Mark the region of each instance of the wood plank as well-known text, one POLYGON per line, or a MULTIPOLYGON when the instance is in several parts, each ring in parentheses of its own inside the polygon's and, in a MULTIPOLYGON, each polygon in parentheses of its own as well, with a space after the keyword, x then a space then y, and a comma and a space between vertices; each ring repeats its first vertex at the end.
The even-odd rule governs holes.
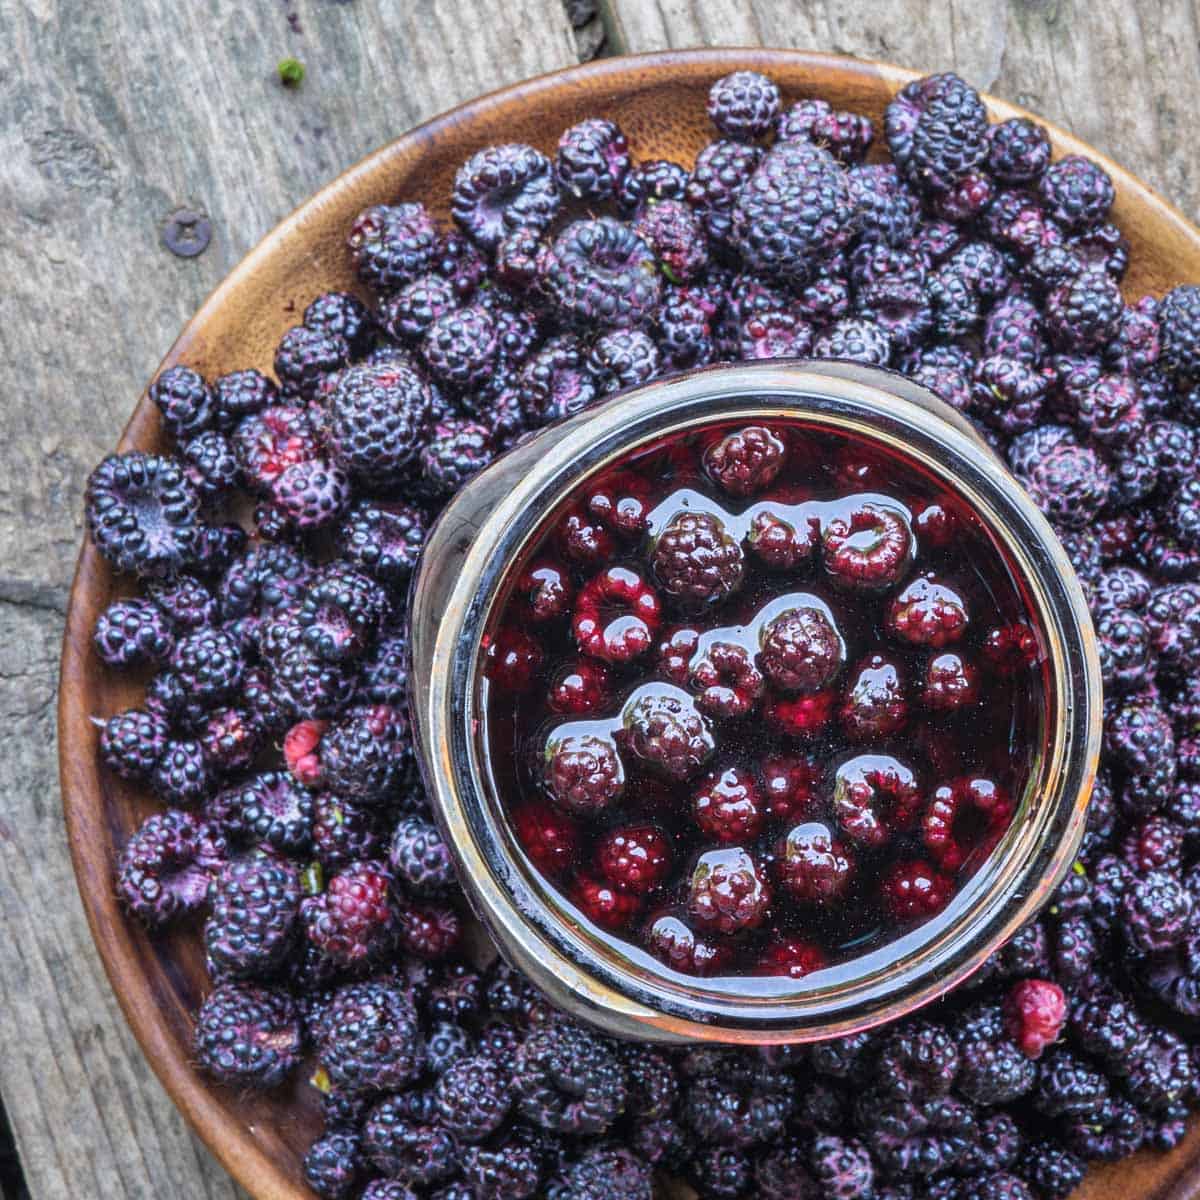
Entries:
POLYGON ((487 90, 576 60, 571 31, 558 0, 516 0, 491 5, 486 22, 468 0, 385 0, 375 3, 123 0, 112 4, 80 4, 65 0, 0 0, 7 66, 0 77, 0 459, 0 712, 8 749, 0 759, 0 1011, 0 1082, 33 1197, 118 1196, 131 1200, 231 1200, 241 1194, 177 1115, 128 1033, 91 945, 71 874, 58 803, 53 735, 60 617, 80 536, 79 499, 87 471, 115 441, 141 388, 190 313, 243 254, 286 213, 345 166, 428 116, 487 90), (159 222, 183 204, 209 214, 215 234, 199 258, 177 259, 158 244, 159 222), (306 79, 296 91, 281 88, 274 70, 289 54, 306 63, 306 79))
POLYGON ((0 757, 0 793, 5 796, 0 834, 0 1011, 0 1082, 32 1197, 95 1196, 232 1200, 242 1194, 192 1134, 161 1089, 128 1032, 93 947, 74 885, 58 801, 54 758, 55 679, 61 629, 56 613, 6 603, 0 606, 0 717, 6 732, 7 753, 0 757))
POLYGON ((1164 0, 1145 7, 1116 0, 1066 0, 1035 4, 1020 0, 808 0, 802 5, 789 0, 604 0, 615 52, 633 52, 698 45, 761 45, 830 51, 890 61, 922 71, 956 69, 976 86, 1026 106, 1077 134, 1152 184, 1195 220, 1200 217, 1200 163, 1189 151, 1187 135, 1200 94, 1200 18, 1191 0, 1164 0))
POLYGON ((113 442, 143 384, 189 314, 244 253, 302 199, 365 153, 439 111, 498 86, 576 61, 574 43, 560 0, 512 0, 491 5, 485 21, 470 0, 387 0, 383 3, 334 3, 324 0, 243 4, 233 0, 123 0, 118 4, 82 4, 64 0, 0 0, 7 65, 0 78, 0 254, 0 359, 6 468, 0 475, 0 595, 61 603, 80 534, 77 498, 88 469, 113 442), (196 259, 177 259, 157 244, 160 221, 181 205, 207 212, 213 224, 213 244, 196 259), (279 84, 275 65, 291 54, 306 64, 305 82, 293 91, 279 84))

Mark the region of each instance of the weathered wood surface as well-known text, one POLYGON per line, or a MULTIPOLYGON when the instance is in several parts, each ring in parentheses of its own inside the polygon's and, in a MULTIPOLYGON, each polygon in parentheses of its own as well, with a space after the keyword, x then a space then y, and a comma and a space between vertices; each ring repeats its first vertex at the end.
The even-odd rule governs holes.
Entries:
POLYGON ((80 494, 89 467, 114 443, 143 384, 191 312, 246 251, 306 196, 360 156, 426 118, 484 91, 576 61, 575 43, 560 0, 524 0, 483 10, 468 0, 255 0, 192 0, 177 5, 152 0, 0 0, 0 436, 0 719, 5 745, 0 762, 0 1084, 34 1200, 103 1197, 125 1200, 228 1200, 240 1193, 192 1135, 155 1080, 125 1026, 96 957, 76 895, 63 833, 54 750, 54 710, 61 617, 80 535, 80 494), (204 211, 213 222, 213 243, 198 259, 177 259, 158 244, 160 221, 181 205, 204 211), (294 92, 280 87, 275 64, 290 54, 306 64, 306 79, 294 92))
MULTIPOLYGON (((594 40, 577 47, 558 0, 258 0, 191 0, 181 5, 155 0, 0 0, 0 343, 0 717, 7 747, 0 761, 0 1079, 33 1197, 228 1198, 240 1194, 177 1117, 129 1036, 97 962, 75 894, 61 825, 54 758, 53 705, 62 610, 79 536, 79 498, 89 466, 114 442, 136 395, 180 327, 208 291, 275 222, 325 180, 375 146, 437 111, 493 87, 574 61, 594 40), (198 259, 178 260, 158 245, 160 221, 180 205, 204 210, 214 223, 213 243, 198 259), (289 54, 306 63, 307 79, 295 92, 279 87, 274 65, 289 54)), ((975 83, 1048 115, 1146 177, 1192 216, 1200 215, 1200 167, 1187 137, 1200 91, 1200 18, 1189 0, 1134 5, 1118 0, 840 0, 608 0, 609 50, 635 51, 700 44, 761 44, 815 48, 888 59, 921 69, 958 69, 975 83)))
POLYGON ((1190 135, 1200 89, 1200 9, 1190 0, 962 0, 608 0, 611 49, 621 52, 709 45, 762 45, 828 51, 886 60, 921 71, 955 69, 976 86, 1027 107, 1085 139, 1157 188, 1193 219, 1200 215, 1200 158, 1190 151, 1190 135))

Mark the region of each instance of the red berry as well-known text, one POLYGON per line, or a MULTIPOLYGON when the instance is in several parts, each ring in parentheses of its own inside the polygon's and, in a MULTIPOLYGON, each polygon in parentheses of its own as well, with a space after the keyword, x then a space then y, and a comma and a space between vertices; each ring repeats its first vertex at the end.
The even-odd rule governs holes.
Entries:
POLYGON ((528 615, 534 622, 544 622, 565 616, 569 613, 574 594, 574 587, 566 570, 560 565, 549 560, 541 560, 530 565, 521 575, 516 585, 517 590, 528 597, 528 615))
POLYGON ((727 844, 752 841, 758 835, 762 822, 761 802, 756 784, 749 772, 735 766, 708 775, 694 795, 692 802, 694 815, 699 826, 706 834, 720 842, 727 844))
POLYGON ((320 782, 322 770, 317 748, 329 722, 321 720, 302 720, 291 727, 284 736, 283 750, 288 769, 299 782, 307 786, 314 786, 320 782))
POLYGON ((907 719, 907 706, 902 679, 897 665, 879 654, 872 654, 860 663, 850 681, 840 715, 842 726, 849 737, 858 740, 890 736, 903 728, 907 719))
POLYGON ((552 680, 548 694, 548 704, 553 711, 564 714, 577 715, 597 712, 608 700, 609 677, 607 668, 597 660, 581 657, 559 669, 552 680))
POLYGON ((648 949, 669 966, 680 973, 703 976, 719 971, 728 964, 732 955, 729 947, 710 942, 700 937, 679 917, 669 914, 662 914, 655 918, 647 930, 646 938, 648 949))
POLYGON ((940 872, 923 860, 907 860, 895 864, 885 875, 881 887, 883 900, 892 917, 899 921, 921 920, 933 916, 943 908, 953 895, 954 885, 951 877, 940 872))
POLYGON ((396 915, 390 899, 390 876, 382 863, 366 861, 352 864, 330 880, 324 893, 304 900, 301 909, 308 939, 320 953, 339 966, 350 967, 378 958, 392 944, 396 931, 396 915))
POLYGON ((802 902, 819 904, 842 898, 854 873, 854 862, 840 842, 835 841, 828 826, 820 822, 809 822, 793 827, 782 840, 778 850, 776 865, 781 883, 795 899, 802 902))
POLYGON ((765 675, 777 687, 786 692, 817 692, 829 684, 845 663, 845 644, 828 610, 814 605, 802 605, 785 610, 767 622, 761 629, 759 663, 765 675))
POLYGON ((527 801, 512 811, 512 820, 518 839, 525 851, 541 871, 551 876, 560 875, 574 864, 576 858, 578 835, 575 823, 565 814, 546 802, 537 799, 527 801))
POLYGON ((641 906, 641 900, 638 896, 617 889, 609 883, 581 874, 573 882, 569 894, 573 903, 594 923, 610 930, 619 931, 628 929, 641 906))
POLYGON ((817 790, 822 774, 821 768, 814 759, 795 756, 767 757, 762 766, 763 785, 762 792, 769 814, 776 819, 793 823, 806 817, 817 803, 817 790))
POLYGON ((798 980, 829 965, 825 952, 817 943, 798 938, 785 938, 768 944, 758 963, 757 973, 761 975, 787 977, 798 980))
POLYGON ((616 553, 616 543, 611 533, 599 522, 580 511, 574 510, 564 516, 558 530, 558 539, 563 553, 574 562, 587 567, 597 567, 612 559, 616 553))
POLYGON ((711 479, 731 495, 741 497, 757 494, 769 486, 782 469, 786 456, 785 442, 770 429, 763 426, 748 426, 725 435, 706 449, 703 458, 704 469, 711 479))
POLYGON ((675 514, 654 539, 649 559, 654 575, 666 595, 682 606, 692 610, 722 602, 735 592, 741 584, 744 568, 744 558, 740 543, 726 531, 724 523, 715 513, 687 510, 675 514))
POLYGON ((409 904, 400 908, 399 917, 400 932, 399 937, 401 949, 412 956, 431 961, 444 958, 457 950, 462 940, 463 928, 461 917, 454 909, 446 906, 429 904, 423 905, 409 904))
POLYGON ((587 731, 587 726, 566 725, 553 732, 547 742, 544 758, 544 778, 551 797, 562 807, 574 813, 591 816, 610 807, 624 794, 625 774, 615 743, 609 738, 587 731))
POLYGON ((960 522, 956 512, 949 502, 930 501, 914 511, 913 526, 920 545, 938 549, 949 548, 960 531, 960 522))
POLYGON ((668 629, 658 642, 656 649, 656 665, 659 672, 672 682, 681 687, 687 686, 691 673, 691 664, 699 645, 701 634, 699 630, 689 626, 681 626, 668 629))
POLYGON ((747 851, 739 846, 705 852, 700 855, 690 877, 688 897, 688 914, 700 924, 715 931, 728 934, 757 926, 766 914, 771 898, 769 887, 761 870, 747 851))
POLYGON ((875 847, 882 845, 896 832, 911 827, 920 807, 921 797, 917 780, 913 770, 892 756, 881 754, 863 754, 844 763, 836 770, 833 793, 833 809, 841 829, 853 840, 875 847))
POLYGON ((921 696, 924 706, 936 712, 949 712, 973 705, 978 701, 980 692, 979 674, 975 665, 956 652, 947 651, 932 657, 927 665, 921 696))
POLYGON ((1001 674, 1014 674, 1040 661, 1041 653, 1035 632, 1025 623, 1014 623, 993 629, 987 634, 982 651, 985 661, 1001 674))
POLYGON ((486 677, 500 687, 511 693, 518 694, 528 691, 532 685, 543 664, 544 654, 541 646, 536 639, 519 629, 510 626, 499 629, 487 644, 484 671, 486 677))
POLYGON ((763 693, 764 681, 748 650, 740 644, 721 641, 709 646, 692 670, 689 683, 697 691, 696 702, 698 708, 715 719, 730 719, 746 716, 756 707, 763 693))
POLYGON ((922 823, 922 840, 931 857, 944 871, 955 872, 962 866, 972 849, 990 850, 1010 823, 1014 809, 1011 799, 1006 792, 990 780, 980 777, 965 777, 937 787, 922 823))
POLYGON ((765 508, 753 514, 746 540, 747 549, 767 568, 775 570, 797 570, 811 558, 817 542, 817 530, 814 522, 807 519, 794 522, 772 508, 765 508))
POLYGON ((596 852, 597 869, 606 880, 621 891, 641 895, 653 890, 663 882, 671 865, 671 854, 667 839, 660 829, 652 825, 629 825, 610 831, 600 839, 596 852))
POLYGON ((897 583, 908 567, 913 554, 913 538, 906 517, 897 510, 877 503, 859 501, 827 522, 822 539, 822 550, 825 569, 834 580, 846 587, 862 590, 884 590, 897 583))
POLYGON ((894 636, 915 645, 942 647, 961 638, 968 624, 965 601, 954 589, 928 573, 913 578, 889 604, 885 620, 888 631, 894 636))
POLYGON ((626 537, 635 537, 646 531, 650 509, 649 498, 651 490, 646 480, 629 471, 614 471, 593 483, 586 504, 587 511, 607 527, 626 537))
POLYGON ((582 653, 608 662, 624 664, 639 656, 649 649, 661 620, 661 610, 657 595, 638 573, 626 567, 609 567, 590 580, 579 592, 572 626, 575 639, 582 653))
POLYGON ((830 689, 814 694, 788 698, 776 697, 769 700, 763 712, 768 723, 783 733, 797 738, 811 738, 817 736, 829 725, 839 698, 835 690, 830 689))
POLYGON ((634 758, 672 781, 681 782, 696 776, 712 756, 716 746, 710 728, 689 695, 668 685, 650 684, 636 690, 629 698, 624 709, 621 734, 622 745, 634 758))
POLYGON ((1057 1040, 1065 1023, 1067 1012, 1066 999, 1062 988, 1052 982, 1040 979, 1024 979, 1015 985, 1004 1000, 1004 1012, 1006 1032, 1028 1058, 1037 1059, 1046 1047, 1057 1040))

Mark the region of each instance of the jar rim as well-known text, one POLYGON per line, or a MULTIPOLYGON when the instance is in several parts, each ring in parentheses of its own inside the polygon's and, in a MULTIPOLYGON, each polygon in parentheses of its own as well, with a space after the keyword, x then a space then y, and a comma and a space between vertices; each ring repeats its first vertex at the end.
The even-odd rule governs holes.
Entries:
POLYGON ((1102 706, 1095 638, 1082 589, 1050 525, 994 454, 955 410, 900 375, 856 364, 767 362, 713 367, 641 386, 536 435, 474 480, 453 500, 431 533, 412 595, 413 647, 414 723, 419 755, 434 807, 469 899, 502 950, 558 1002, 614 1033, 654 1040, 698 1038, 736 1042, 782 1042, 835 1036, 895 1018, 937 997, 965 978, 1036 911, 1070 867, 1083 833, 1087 803, 1099 758, 1102 706), (544 519, 578 483, 648 442, 727 420, 769 420, 773 417, 804 420, 893 449, 937 477, 976 512, 1020 579, 1049 653, 1046 737, 1030 775, 1038 783, 999 843, 942 914, 852 962, 858 969, 818 987, 780 987, 781 996, 739 995, 736 984, 644 970, 562 913, 549 884, 526 866, 486 787, 479 757, 478 684, 482 637, 511 566, 543 527, 544 519), (434 601, 433 573, 447 570, 451 537, 456 538, 458 572, 434 601), (474 522, 464 519, 490 489, 491 494, 474 522))

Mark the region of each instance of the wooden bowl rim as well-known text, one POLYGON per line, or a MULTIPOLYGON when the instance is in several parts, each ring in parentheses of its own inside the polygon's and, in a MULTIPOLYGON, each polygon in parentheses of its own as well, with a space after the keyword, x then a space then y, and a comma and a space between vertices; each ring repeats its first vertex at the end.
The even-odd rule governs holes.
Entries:
MULTIPOLYGON (((61 659, 58 713, 60 783, 70 853, 88 924, 118 1002, 149 1063, 177 1107, 231 1176, 258 1200, 299 1200, 309 1193, 296 1187, 281 1165, 258 1145, 222 1100, 220 1089, 198 1074, 182 1054, 160 1014, 134 949, 132 925, 119 906, 112 883, 112 864, 91 832, 103 821, 97 763, 89 748, 83 752, 64 736, 90 720, 75 682, 88 676, 91 641, 83 599, 107 567, 85 535, 70 593, 61 659)), ((801 76, 810 92, 818 94, 839 76, 885 84, 893 93, 924 73, 889 63, 815 51, 723 47, 664 51, 603 59, 541 75, 470 100, 412 129, 359 161, 302 203, 259 242, 217 286, 181 332, 153 375, 185 359, 194 341, 232 293, 265 262, 280 252, 281 244, 339 192, 370 180, 395 157, 407 153, 414 144, 466 126, 495 108, 520 109, 559 89, 586 88, 598 95, 660 86, 664 79, 706 77, 744 68, 787 76, 789 84, 801 76)), ((991 118, 1028 117, 1048 130, 1057 156, 1082 153, 1102 165, 1113 178, 1121 209, 1154 212, 1158 221, 1179 237, 1200 247, 1200 230, 1155 190, 1085 142, 1030 111, 983 92, 991 118)), ((117 445, 121 451, 133 448, 153 419, 153 407, 144 391, 117 445)), ((1200 1182, 1199 1156, 1175 1178, 1161 1200, 1186 1200, 1200 1182)))

